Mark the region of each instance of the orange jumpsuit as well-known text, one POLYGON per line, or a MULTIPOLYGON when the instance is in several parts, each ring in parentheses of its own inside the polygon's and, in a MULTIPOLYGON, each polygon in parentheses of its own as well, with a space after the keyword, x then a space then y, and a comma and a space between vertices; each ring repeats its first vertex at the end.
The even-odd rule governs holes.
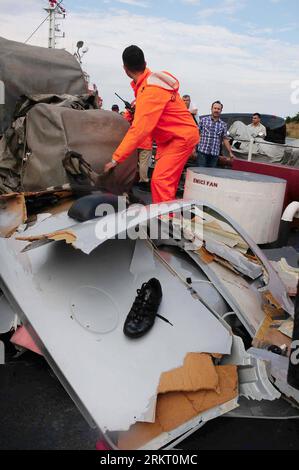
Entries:
POLYGON ((156 159, 157 160, 151 182, 152 200, 156 203, 175 199, 177 188, 183 169, 199 140, 199 131, 189 112, 179 94, 179 83, 177 79, 167 72, 152 73, 148 68, 139 78, 137 83, 133 82, 131 84, 135 93, 136 101, 136 109, 133 124, 112 157, 116 162, 120 163, 130 156, 135 149, 139 148, 146 138, 150 137, 156 141, 158 149, 156 159))
MULTIPOLYGON (((146 150, 152 150, 153 145, 153 141, 151 136, 147 136, 144 141, 139 144, 138 148, 146 150)), ((124 113, 124 117, 130 124, 131 125, 133 121, 134 117, 130 111, 128 110, 127 109, 124 113)), ((135 106, 136 106, 136 101, 135 101, 130 105, 135 106)))

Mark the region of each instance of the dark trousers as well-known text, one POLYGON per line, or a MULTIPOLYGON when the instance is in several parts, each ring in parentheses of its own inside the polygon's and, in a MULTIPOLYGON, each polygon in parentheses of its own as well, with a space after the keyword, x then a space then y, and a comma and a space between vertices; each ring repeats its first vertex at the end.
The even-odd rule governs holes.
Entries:
POLYGON ((212 155, 210 154, 206 154, 202 152, 198 151, 197 156, 197 165, 200 167, 208 167, 213 168, 217 166, 217 164, 219 156, 212 155))

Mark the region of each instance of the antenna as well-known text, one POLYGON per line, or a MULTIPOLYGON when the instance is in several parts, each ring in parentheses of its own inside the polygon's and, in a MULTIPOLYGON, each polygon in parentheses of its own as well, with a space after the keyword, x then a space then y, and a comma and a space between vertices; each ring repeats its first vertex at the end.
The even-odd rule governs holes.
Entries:
POLYGON ((58 21, 64 20, 66 16, 66 11, 62 4, 63 0, 60 1, 56 0, 48 0, 48 8, 45 8, 45 10, 48 14, 49 21, 49 25, 48 48, 55 48, 57 43, 56 39, 65 37, 65 33, 61 31, 60 26, 61 25, 58 21))

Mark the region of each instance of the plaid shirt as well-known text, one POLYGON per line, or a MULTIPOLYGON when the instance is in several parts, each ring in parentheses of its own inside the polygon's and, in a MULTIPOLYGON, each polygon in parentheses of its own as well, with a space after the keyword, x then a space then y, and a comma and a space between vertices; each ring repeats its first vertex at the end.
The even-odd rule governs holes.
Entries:
POLYGON ((221 147, 223 139, 227 139, 227 124, 220 119, 217 121, 213 120, 211 116, 201 118, 199 125, 200 133, 200 142, 198 146, 199 151, 206 154, 215 156, 219 156, 221 151, 221 147))

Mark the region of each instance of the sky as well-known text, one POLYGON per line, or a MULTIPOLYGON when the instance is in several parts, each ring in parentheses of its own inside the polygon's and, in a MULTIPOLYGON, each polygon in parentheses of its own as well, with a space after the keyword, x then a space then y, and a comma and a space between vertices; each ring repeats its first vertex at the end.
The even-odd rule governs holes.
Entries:
MULTIPOLYGON (((113 103, 119 103, 114 95, 115 91, 129 101, 133 98, 128 77, 123 73, 121 57, 124 48, 132 44, 140 46, 144 51, 148 65, 152 71, 167 70, 179 79, 181 94, 190 94, 200 113, 205 114, 209 112, 211 102, 220 99, 224 105, 224 112, 258 112, 283 116, 294 115, 299 111, 299 100, 293 100, 295 86, 299 89, 299 0, 93 0, 65 0, 63 4, 67 12, 66 19, 60 24, 66 38, 57 40, 57 47, 64 48, 73 53, 78 40, 83 40, 88 49, 83 58, 83 67, 97 86, 104 101, 104 107, 109 110, 113 103)), ((0 35, 8 39, 24 42, 48 14, 42 9, 47 6, 47 0, 25 0, 21 1, 0 0, 1 13, 0 20, 0 35)), ((48 25, 47 20, 27 44, 47 47, 48 25)))

